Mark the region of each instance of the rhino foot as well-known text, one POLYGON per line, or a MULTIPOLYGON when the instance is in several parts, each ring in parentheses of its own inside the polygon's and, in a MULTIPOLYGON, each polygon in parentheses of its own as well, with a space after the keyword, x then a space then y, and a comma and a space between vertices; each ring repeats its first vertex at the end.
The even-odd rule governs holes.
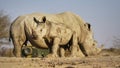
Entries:
POLYGON ((53 58, 58 57, 58 55, 50 54, 49 54, 45 57, 49 58, 53 58))
POLYGON ((86 56, 81 52, 76 52, 78 53, 72 54, 71 53, 70 57, 77 57, 82 58, 86 56))

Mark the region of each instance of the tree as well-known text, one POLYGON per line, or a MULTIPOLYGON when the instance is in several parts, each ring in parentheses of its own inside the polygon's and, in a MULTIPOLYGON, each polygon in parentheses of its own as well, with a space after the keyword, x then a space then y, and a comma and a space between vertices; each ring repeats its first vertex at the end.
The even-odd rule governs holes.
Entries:
POLYGON ((118 36, 119 37, 115 37, 117 36, 113 37, 113 48, 120 48, 120 37, 118 36))
POLYGON ((0 11, 0 39, 5 38, 7 38, 9 35, 9 29, 10 23, 10 19, 8 15, 3 12, 5 11, 0 11))

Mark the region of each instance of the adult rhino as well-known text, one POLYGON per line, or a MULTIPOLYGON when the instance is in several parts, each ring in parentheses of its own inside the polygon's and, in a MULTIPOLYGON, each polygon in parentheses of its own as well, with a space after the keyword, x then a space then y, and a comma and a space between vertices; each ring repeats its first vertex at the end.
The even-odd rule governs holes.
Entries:
MULTIPOLYGON (((55 23, 47 20, 45 16, 44 18, 43 16, 42 21, 37 20, 34 16, 34 20, 37 25, 35 29, 33 31, 32 36, 30 33, 29 27, 25 22, 25 34, 26 34, 29 41, 32 41, 37 40, 41 38, 43 38, 48 45, 50 48, 51 46, 51 50, 52 52, 50 56, 53 57, 58 57, 58 50, 60 50, 59 56, 60 54, 62 58, 63 57, 65 56, 63 54, 65 53, 61 54, 62 51, 60 51, 64 49, 61 49, 66 47, 64 46, 68 46, 68 43, 71 48, 71 55, 72 57, 77 55, 74 54, 77 52, 78 43, 77 38, 78 40, 77 35, 75 31, 72 31, 72 29, 64 24, 65 23, 55 23)), ((82 56, 83 55, 84 56, 82 52, 80 52, 82 56)), ((42 47, 42 45, 39 45, 39 47, 42 47)))
MULTIPOLYGON (((47 17, 47 20, 55 23, 63 23, 72 29, 72 31, 75 31, 77 35, 79 46, 80 44, 80 48, 85 55, 88 55, 92 53, 96 53, 96 51, 93 51, 95 47, 94 48, 92 47, 94 43, 93 35, 90 34, 90 26, 86 25, 84 21, 78 16, 70 12, 62 12, 64 13, 54 14, 47 14, 41 13, 43 14, 37 13, 35 13, 26 15, 20 16, 11 24, 10 31, 10 38, 12 38, 14 46, 14 54, 18 57, 22 56, 21 55, 21 48, 26 41, 27 40, 29 40, 25 37, 27 37, 25 33, 25 27, 24 29, 25 25, 24 26, 25 22, 29 27, 28 30, 29 28, 30 32, 29 34, 31 35, 33 34, 33 30, 35 29, 37 25, 33 19, 33 17, 37 18, 40 21, 42 21, 42 17, 45 16, 47 17), (90 40, 87 39, 90 37, 87 38, 88 35, 91 35, 92 40, 90 43, 86 42, 90 40), (88 49, 89 51, 86 50, 88 49)), ((31 44, 35 46, 40 46, 40 45, 44 46, 41 48, 48 48, 48 46, 45 42, 44 39, 40 38, 36 39, 38 40, 30 41, 31 44)), ((82 56, 80 53, 76 53, 77 55, 82 56)))
MULTIPOLYGON (((10 40, 11 38, 14 46, 13 53, 16 57, 21 57, 21 51, 22 47, 25 43, 26 46, 28 44, 26 44, 28 39, 27 38, 26 34, 25 33, 25 29, 24 26, 25 28, 24 24, 27 23, 25 24, 29 25, 29 30, 31 30, 31 32, 28 34, 32 35, 32 31, 34 28, 35 30, 36 25, 33 20, 34 19, 29 19, 29 17, 27 16, 20 16, 11 24, 10 29, 10 40)), ((45 46, 42 48, 47 48, 47 46, 43 39, 38 39, 40 40, 35 40, 30 42, 31 44, 36 46, 41 45, 45 46)))

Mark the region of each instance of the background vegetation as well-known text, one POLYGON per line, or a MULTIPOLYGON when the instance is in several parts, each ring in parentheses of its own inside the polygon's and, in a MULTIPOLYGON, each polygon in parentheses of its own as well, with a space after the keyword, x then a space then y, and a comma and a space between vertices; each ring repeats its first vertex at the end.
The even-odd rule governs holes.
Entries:
POLYGON ((2 11, 1 9, 0 14, 0 39, 4 38, 8 38, 9 34, 9 29, 10 23, 10 19, 9 15, 5 14, 5 11, 2 11))
POLYGON ((10 19, 9 15, 8 15, 4 12, 6 11, 0 10, 0 56, 12 56, 12 49, 8 40, 9 35, 9 31, 10 23, 11 22, 10 19))
POLYGON ((120 49, 120 36, 114 36, 113 39, 113 44, 112 48, 115 48, 120 49))

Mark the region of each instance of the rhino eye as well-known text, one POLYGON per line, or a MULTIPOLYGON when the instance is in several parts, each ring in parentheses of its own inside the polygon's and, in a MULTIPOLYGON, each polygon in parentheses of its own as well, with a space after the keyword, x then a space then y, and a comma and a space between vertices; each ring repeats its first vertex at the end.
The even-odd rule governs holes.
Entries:
POLYGON ((42 32, 42 28, 40 31, 42 32))

